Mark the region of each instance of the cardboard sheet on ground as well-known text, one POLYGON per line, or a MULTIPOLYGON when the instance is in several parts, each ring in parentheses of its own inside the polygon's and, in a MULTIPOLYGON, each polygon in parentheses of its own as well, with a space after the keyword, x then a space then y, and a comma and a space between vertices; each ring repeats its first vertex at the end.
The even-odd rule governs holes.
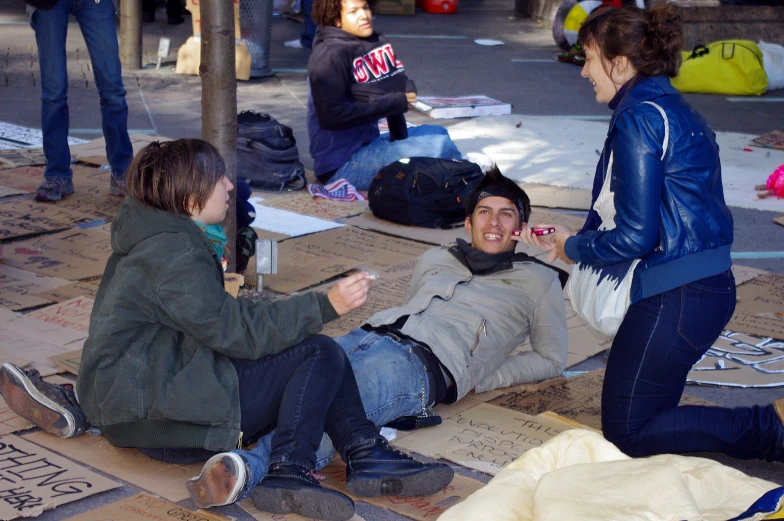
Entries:
POLYGON ((90 316, 94 302, 91 298, 80 296, 64 302, 56 303, 52 305, 32 312, 26 315, 31 318, 85 332, 89 331, 90 316))
POLYGON ((197 475, 201 470, 203 463, 184 465, 169 464, 153 460, 136 449, 112 447, 104 437, 85 434, 71 439, 62 439, 42 431, 38 431, 24 436, 24 438, 58 453, 66 455, 70 458, 160 496, 170 501, 179 502, 190 497, 185 486, 186 480, 197 475))
POLYGON ((522 187, 530 199, 531 205, 537 207, 559 208, 575 210, 589 210, 591 205, 591 191, 587 189, 583 189, 562 187, 556 187, 538 184, 529 184, 525 183, 522 187))
POLYGON ((364 211, 367 207, 367 201, 346 202, 336 201, 313 197, 307 190, 295 191, 275 195, 256 193, 252 195, 262 197, 261 204, 268 207, 275 208, 330 221, 349 216, 356 215, 364 211))
MULTIPOLYGON (((416 258, 402 264, 392 266, 379 271, 380 279, 373 281, 365 304, 344 316, 325 325, 321 333, 334 337, 345 335, 353 329, 360 326, 376 312, 398 306, 403 304, 410 280, 416 265, 416 258)), ((314 291, 327 292, 335 283, 331 282, 315 288, 314 291)))
POLYGON ((15 311, 43 305, 54 301, 40 294, 56 289, 68 284, 68 280, 40 275, 2 263, 0 263, 0 306, 15 311))
POLYGON ((737 287, 761 275, 769 273, 767 271, 737 264, 733 264, 732 271, 737 287))
POLYGON ((402 225, 375 217, 371 212, 365 212, 357 216, 351 217, 342 221, 346 224, 362 228, 376 231, 400 237, 434 245, 448 244, 454 242, 456 238, 462 238, 471 241, 466 229, 462 225, 455 228, 444 230, 402 225))
POLYGON ((27 440, 13 435, 0 436, 0 480, 2 484, 0 494, 0 519, 9 520, 21 517, 35 517, 45 510, 115 488, 120 485, 98 474, 78 465, 27 440))
POLYGON ((494 475, 504 466, 518 457, 527 450, 536 447, 572 426, 551 418, 546 418, 520 413, 494 405, 483 403, 469 410, 444 417, 441 425, 417 431, 393 443, 397 446, 428 456, 448 459, 463 466, 494 475))
POLYGON ((86 229, 73 229, 54 234, 13 243, 13 248, 5 247, 3 262, 16 267, 44 275, 75 281, 94 278, 102 275, 111 252, 109 225, 86 229))
MULTIPOLYGON (((420 521, 435 519, 444 511, 451 506, 460 502, 484 485, 482 482, 456 474, 452 482, 441 491, 428 497, 412 498, 402 498, 390 496, 384 496, 377 498, 363 498, 349 495, 355 501, 362 501, 383 508, 391 510, 403 516, 420 521)), ((321 471, 327 478, 321 485, 346 493, 345 486, 345 465, 337 456, 332 464, 321 471)))
POLYGON ((25 166, 42 165, 46 165, 46 160, 42 148, 26 148, 24 149, 8 149, 0 150, 0 170, 25 166))
POLYGON ((758 335, 768 336, 779 339, 784 339, 784 274, 767 273, 745 283, 737 288, 737 302, 735 312, 726 329, 758 335))
POLYGON ((784 131, 776 130, 766 134, 753 138, 749 144, 752 146, 784 150, 784 131))
POLYGON ((101 279, 101 278, 66 284, 47 291, 36 293, 35 296, 45 298, 53 302, 60 302, 82 296, 94 299, 96 295, 101 279))
POLYGON ((21 356, 45 376, 59 372, 50 361, 50 357, 72 351, 86 338, 87 334, 81 331, 36 319, 0 308, 0 363, 18 361, 21 356))
POLYGON ((29 193, 25 191, 13 188, 6 187, 4 186, 0 186, 0 198, 1 198, 13 195, 19 195, 29 193))
POLYGON ((270 231, 295 237, 314 233, 344 226, 344 225, 330 221, 300 214, 293 212, 265 206, 255 198, 251 198, 250 201, 253 206, 257 216, 251 224, 252 227, 270 231))
POLYGON ((772 338, 731 331, 724 331, 714 344, 694 366, 688 375, 687 383, 736 387, 777 387, 784 386, 784 340, 777 340, 772 338))
POLYGON ((57 367, 74 375, 78 375, 82 353, 82 348, 78 349, 54 356, 50 357, 50 362, 54 364, 57 367))
POLYGON ((161 498, 145 493, 141 493, 68 518, 66 521, 141 521, 160 520, 183 521, 228 521, 232 519, 215 513, 203 510, 193 511, 161 498))
MULTIPOLYGON (((590 190, 599 156, 595 152, 602 149, 610 122, 559 119, 550 117, 510 115, 495 117, 482 117, 459 123, 449 128, 450 135, 462 152, 482 152, 495 161, 503 174, 516 181, 590 190)), ((772 149, 756 149, 752 152, 743 152, 754 135, 717 132, 717 140, 721 150, 722 178, 727 205, 762 210, 780 211, 781 202, 774 198, 758 199, 753 186, 765 183, 768 175, 784 162, 784 151, 772 149)))
MULTIPOLYGON (((237 504, 254 519, 258 521, 317 521, 312 518, 307 518, 294 514, 280 515, 282 514, 273 514, 260 511, 255 507, 250 499, 246 499, 237 504)), ((365 521, 367 520, 356 514, 347 521, 365 521)))
MULTIPOLYGON (((528 414, 535 415, 551 412, 597 430, 601 430, 601 394, 605 370, 599 369, 586 374, 567 379, 552 380, 548 385, 541 384, 539 388, 534 390, 512 392, 491 401, 492 404, 528 414)), ((713 405, 708 402, 687 396, 683 396, 680 405, 713 405)))
MULTIPOLYGON (((82 165, 72 164, 73 180, 75 187, 75 193, 59 202, 56 206, 62 206, 73 209, 77 203, 73 199, 81 200, 80 194, 104 195, 108 194, 110 173, 100 169, 82 165)), ((26 166, 4 170, 0 170, 0 185, 33 193, 43 180, 44 166, 26 166)), ((114 200, 121 202, 123 198, 115 197, 114 200)))
POLYGON ((278 274, 265 276, 265 287, 279 293, 290 293, 322 282, 360 265, 378 270, 401 264, 414 259, 430 246, 399 238, 391 237, 353 227, 347 226, 313 235, 287 240, 279 244, 278 274))
MULTIPOLYGON (((70 147, 71 155, 75 157, 103 157, 102 164, 108 163, 106 156, 106 140, 102 137, 97 139, 70 147)), ((142 134, 131 134, 129 135, 134 155, 145 146, 154 141, 169 141, 172 139, 162 136, 157 136, 142 134)))
POLYGON ((784 226, 784 215, 782 215, 775 218, 774 217, 774 222, 780 225, 784 226))

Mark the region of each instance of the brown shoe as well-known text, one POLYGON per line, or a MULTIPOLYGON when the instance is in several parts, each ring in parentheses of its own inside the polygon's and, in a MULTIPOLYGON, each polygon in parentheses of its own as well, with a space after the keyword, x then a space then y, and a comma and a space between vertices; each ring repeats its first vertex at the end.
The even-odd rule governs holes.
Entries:
POLYGON ((228 505, 234 503, 238 499, 248 483, 248 473, 245 462, 241 456, 232 452, 225 452, 211 457, 205 464, 201 472, 197 477, 190 479, 185 483, 191 497, 198 508, 205 508, 228 505))

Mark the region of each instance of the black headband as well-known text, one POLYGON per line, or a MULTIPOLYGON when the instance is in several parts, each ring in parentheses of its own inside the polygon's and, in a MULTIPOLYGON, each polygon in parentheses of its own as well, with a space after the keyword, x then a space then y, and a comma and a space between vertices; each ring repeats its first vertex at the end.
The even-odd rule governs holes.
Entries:
POLYGON ((526 220, 525 207, 522 200, 517 194, 500 186, 483 187, 479 192, 474 192, 469 196, 466 207, 466 215, 470 217, 478 204, 483 199, 489 197, 502 197, 512 202, 519 212, 521 221, 526 220))

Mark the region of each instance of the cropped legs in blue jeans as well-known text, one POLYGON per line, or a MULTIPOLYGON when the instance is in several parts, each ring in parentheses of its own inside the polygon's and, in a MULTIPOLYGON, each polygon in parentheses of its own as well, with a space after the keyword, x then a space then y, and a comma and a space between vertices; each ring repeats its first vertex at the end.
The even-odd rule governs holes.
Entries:
POLYGON ((605 437, 630 456, 637 457, 663 453, 719 452, 742 458, 755 458, 781 461, 784 457, 784 429, 771 405, 733 408, 701 406, 678 406, 689 371, 714 343, 731 317, 735 307, 735 287, 733 275, 728 271, 640 301, 631 305, 613 343, 607 365, 602 396, 602 428, 605 437))
POLYGON ((462 155, 450 137, 446 128, 434 125, 423 125, 408 129, 409 138, 402 140, 391 141, 388 133, 383 134, 367 145, 362 147, 354 153, 347 163, 337 170, 331 181, 344 179, 360 190, 367 190, 372 180, 382 168, 402 158, 411 157, 426 157, 446 159, 461 159, 462 155))
MULTIPOLYGON (((250 451, 237 450, 250 468, 250 481, 245 490, 250 490, 264 478, 270 463, 289 462, 311 469, 317 466, 316 453, 325 431, 342 451, 358 442, 378 438, 377 428, 365 417, 355 379, 344 352, 333 339, 320 335, 315 335, 280 353, 257 360, 232 360, 239 379, 241 422, 243 441, 254 440, 278 425, 271 437, 265 437, 250 451)), ((199 449, 143 449, 144 453, 151 457, 179 463, 204 461, 216 453, 199 449), (194 459, 185 462, 186 456, 194 459)))
POLYGON ((91 59, 95 83, 99 93, 103 132, 106 143, 107 156, 115 179, 121 179, 133 155, 127 129, 127 118, 128 110, 125 98, 126 92, 123 86, 113 5, 111 0, 70 0, 58 2, 51 10, 35 10, 31 22, 35 33, 38 50, 42 92, 42 110, 41 117, 44 151, 47 161, 44 177, 48 179, 70 179, 72 175, 70 164, 70 151, 67 141, 69 129, 69 112, 67 103, 68 83, 66 64, 66 39, 69 14, 74 15, 78 22, 91 59))

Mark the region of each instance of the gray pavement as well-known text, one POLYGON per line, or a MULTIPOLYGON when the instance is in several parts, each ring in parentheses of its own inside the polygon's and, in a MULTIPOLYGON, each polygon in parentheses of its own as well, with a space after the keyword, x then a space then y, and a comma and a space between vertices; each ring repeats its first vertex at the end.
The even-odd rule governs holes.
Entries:
MULTIPOLYGON (((550 60, 556 51, 548 28, 513 16, 513 0, 462 0, 457 15, 378 16, 375 27, 388 35, 422 95, 460 95, 483 94, 512 103, 515 115, 608 116, 608 108, 594 103, 593 92, 579 75, 579 68, 550 60), (482 47, 473 42, 474 37, 504 40, 506 46, 482 47)), ((172 137, 199 137, 201 114, 199 77, 174 75, 173 68, 177 49, 190 35, 189 19, 181 26, 169 26, 160 14, 158 23, 144 26, 145 64, 154 63, 160 36, 172 38, 172 53, 161 70, 124 71, 129 110, 130 131, 172 137)), ((305 124, 307 89, 305 70, 310 51, 282 47, 284 41, 297 38, 303 25, 280 17, 273 21, 271 67, 279 71, 275 77, 238 83, 238 108, 268 112, 294 129, 302 160, 311 168, 305 124)), ((21 0, 0 0, 0 121, 36 128, 40 126, 40 84, 34 35, 27 23, 21 0)), ((715 130, 760 134, 782 127, 784 120, 784 102, 730 102, 724 96, 686 95, 690 102, 702 113, 715 130)), ((76 25, 70 27, 68 39, 69 100, 72 135, 90 140, 100 135, 99 102, 83 41, 76 25)), ((784 228, 771 223, 775 213, 733 208, 736 237, 733 251, 784 251, 784 228)), ((727 406, 768 403, 784 395, 784 390, 747 390, 688 386, 686 393, 727 406)), ((140 491, 125 483, 121 488, 41 514, 41 520, 60 520, 140 491)), ((784 465, 756 461, 746 462, 719 455, 707 455, 753 475, 784 484, 784 465)), ((369 520, 405 519, 391 512, 360 503, 358 513, 369 520)), ((742 264, 784 274, 784 259, 744 260, 742 264)), ((603 356, 599 355, 573 368, 587 371, 604 365, 603 356)), ((241 519, 251 518, 237 507, 228 507, 218 512, 241 519)), ((416 123, 433 121, 415 112, 409 118, 416 123)), ((767 99, 784 98, 784 90, 764 95, 767 99)), ((462 469, 458 471, 487 481, 487 476, 462 469)))

